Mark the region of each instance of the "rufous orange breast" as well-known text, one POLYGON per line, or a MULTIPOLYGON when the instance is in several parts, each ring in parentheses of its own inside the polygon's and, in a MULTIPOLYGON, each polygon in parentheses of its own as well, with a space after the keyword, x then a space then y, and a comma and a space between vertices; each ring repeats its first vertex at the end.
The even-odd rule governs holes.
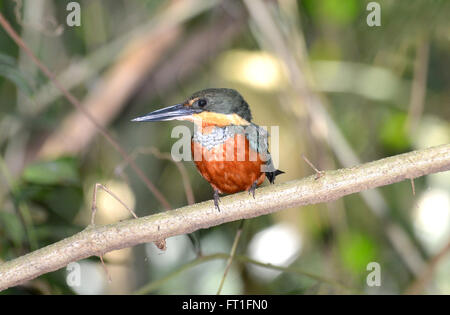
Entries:
MULTIPOLYGON (((215 144, 212 134, 200 138, 193 137, 191 144, 193 159, 201 175, 216 189, 221 193, 225 193, 229 194, 250 189, 254 184, 259 185, 265 180, 265 174, 262 170, 262 166, 265 162, 261 158, 259 154, 251 149, 249 142, 244 134, 237 134, 229 136, 224 133, 222 142, 218 137, 215 144)), ((222 132, 215 130, 216 135, 222 132)))

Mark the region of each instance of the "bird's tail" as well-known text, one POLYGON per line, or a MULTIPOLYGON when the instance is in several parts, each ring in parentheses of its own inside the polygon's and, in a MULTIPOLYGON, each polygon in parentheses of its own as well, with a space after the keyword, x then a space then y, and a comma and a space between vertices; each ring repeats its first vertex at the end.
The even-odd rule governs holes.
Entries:
POLYGON ((271 184, 274 184, 275 180, 275 177, 286 172, 280 170, 276 170, 272 172, 266 172, 266 176, 271 184))

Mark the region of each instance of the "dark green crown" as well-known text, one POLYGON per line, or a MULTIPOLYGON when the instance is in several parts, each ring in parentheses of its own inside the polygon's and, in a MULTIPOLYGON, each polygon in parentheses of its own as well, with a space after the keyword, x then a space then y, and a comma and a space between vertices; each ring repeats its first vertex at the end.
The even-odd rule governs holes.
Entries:
POLYGON ((213 112, 225 114, 236 114, 250 122, 252 118, 251 112, 248 103, 243 98, 240 93, 233 89, 221 88, 211 88, 196 92, 187 100, 198 99, 192 106, 193 108, 213 112))

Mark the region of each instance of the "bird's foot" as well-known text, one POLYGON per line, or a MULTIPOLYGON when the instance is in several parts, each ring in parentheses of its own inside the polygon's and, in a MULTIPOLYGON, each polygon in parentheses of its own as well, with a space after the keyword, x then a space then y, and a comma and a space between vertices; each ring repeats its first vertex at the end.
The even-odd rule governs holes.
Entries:
POLYGON ((219 201, 220 203, 219 195, 219 191, 216 189, 214 189, 214 204, 218 211, 220 212, 219 201))
POLYGON ((257 185, 257 181, 255 181, 251 186, 248 191, 249 195, 252 194, 252 195, 255 200, 255 193, 257 185))

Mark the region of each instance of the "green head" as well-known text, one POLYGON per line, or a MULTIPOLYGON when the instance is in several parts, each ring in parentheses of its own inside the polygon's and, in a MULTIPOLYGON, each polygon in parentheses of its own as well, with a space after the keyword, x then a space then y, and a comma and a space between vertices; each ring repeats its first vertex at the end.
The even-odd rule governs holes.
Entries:
POLYGON ((209 113, 212 114, 218 114, 231 115, 235 114, 247 121, 251 123, 252 117, 248 104, 236 90, 223 88, 212 88, 196 92, 189 97, 185 102, 161 109, 150 113, 144 116, 132 120, 135 121, 154 121, 179 120, 191 120, 194 116, 199 115, 207 119, 209 113))
POLYGON ((233 89, 221 88, 210 88, 212 89, 207 89, 196 92, 189 98, 187 102, 191 102, 193 108, 198 108, 210 112, 222 114, 236 114, 250 122, 252 118, 251 112, 248 104, 241 95, 240 93, 233 89))

